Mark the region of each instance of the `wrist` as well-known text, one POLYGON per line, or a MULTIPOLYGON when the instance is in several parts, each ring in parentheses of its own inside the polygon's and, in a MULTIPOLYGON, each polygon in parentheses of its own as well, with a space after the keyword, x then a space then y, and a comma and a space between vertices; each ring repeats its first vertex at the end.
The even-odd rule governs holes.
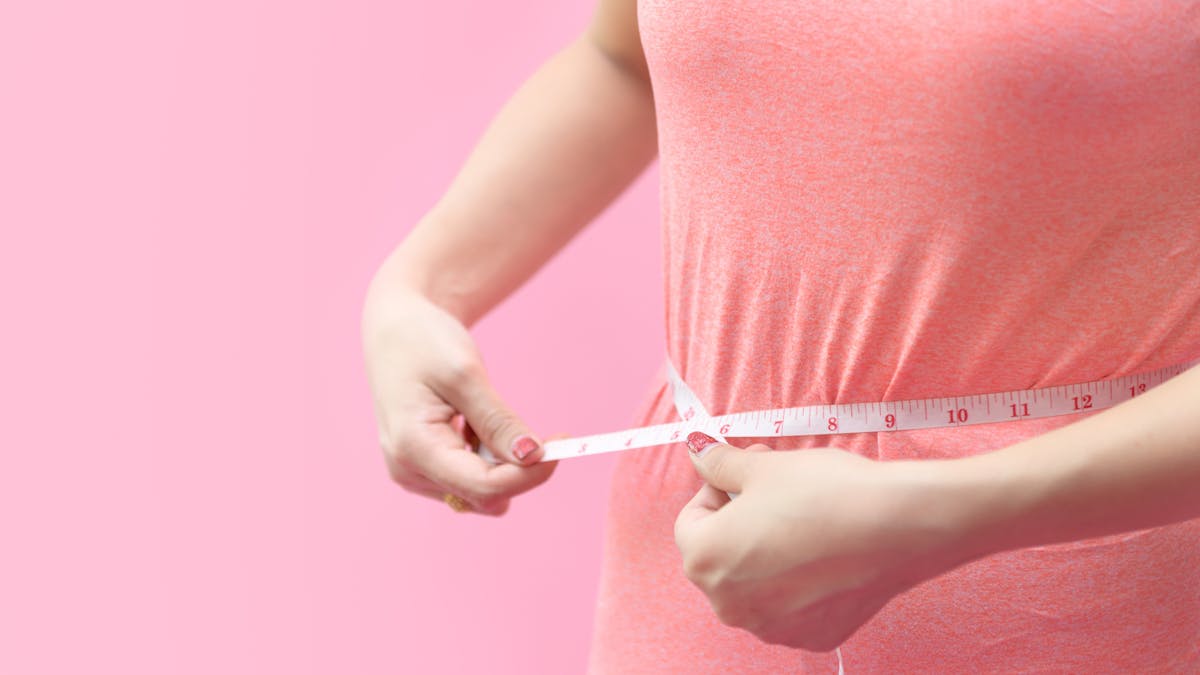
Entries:
POLYGON ((919 560, 920 578, 910 580, 918 582, 980 558, 1020 546, 1013 534, 1019 527, 1021 499, 1013 497, 1022 491, 1017 481, 1018 474, 994 459, 983 461, 983 456, 956 459, 916 460, 901 461, 908 481, 912 487, 909 520, 925 550, 919 560))
POLYGON ((394 320, 404 318, 406 302, 415 301, 433 304, 467 325, 468 314, 463 303, 458 301, 453 294, 439 291, 436 277, 418 257, 409 252, 402 243, 381 264, 371 280, 367 290, 363 308, 364 326, 376 324, 386 324, 394 320))
POLYGON ((943 462, 942 506, 950 512, 955 526, 957 552, 968 561, 1005 551, 1049 542, 1031 525, 1035 510, 1048 488, 1048 476, 1044 470, 1033 470, 1029 456, 1016 446, 995 451, 943 462))

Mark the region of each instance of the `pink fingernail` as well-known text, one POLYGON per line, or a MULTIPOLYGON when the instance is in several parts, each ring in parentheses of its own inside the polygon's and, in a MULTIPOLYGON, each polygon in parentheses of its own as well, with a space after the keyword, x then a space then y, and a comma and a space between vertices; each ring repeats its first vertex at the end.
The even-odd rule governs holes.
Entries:
POLYGON ((716 444, 720 444, 717 440, 699 431, 690 433, 687 439, 687 444, 691 453, 699 457, 703 455, 708 448, 716 444))
POLYGON ((514 440, 511 449, 513 456, 519 461, 523 460, 531 453, 539 448, 539 444, 531 435, 523 435, 514 440))

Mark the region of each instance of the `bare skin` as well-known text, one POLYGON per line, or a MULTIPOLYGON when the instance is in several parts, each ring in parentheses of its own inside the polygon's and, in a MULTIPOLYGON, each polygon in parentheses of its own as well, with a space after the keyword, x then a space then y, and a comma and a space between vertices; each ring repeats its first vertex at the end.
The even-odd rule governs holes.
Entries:
POLYGON ((468 328, 529 278, 613 200, 645 169, 657 152, 654 103, 637 27, 635 0, 601 0, 586 31, 551 58, 522 85, 498 113, 443 196, 377 270, 368 291, 361 317, 366 369, 374 397, 380 444, 392 479, 412 493, 440 500, 446 492, 466 499, 476 513, 498 515, 506 512, 511 498, 548 480, 555 464, 539 463, 542 441, 501 398, 491 385, 468 328), (505 462, 494 466, 466 450, 462 420, 505 462), (518 459, 513 444, 522 436, 531 436, 539 447, 518 459))
MULTIPOLYGON (((971 560, 1002 551, 1163 525, 1200 516, 1200 368, 1194 368, 1144 395, 1071 425, 992 453, 958 460, 875 462, 832 448, 767 452, 718 444, 693 459, 705 485, 680 513, 675 530, 685 573, 708 597, 722 622, 745 628, 765 641, 819 650, 834 649, 898 593, 971 560), (842 497, 855 494, 851 509, 842 497)), ((657 149, 653 96, 637 29, 635 0, 601 0, 587 31, 539 68, 501 110, 443 197, 380 267, 367 294, 363 315, 363 340, 382 446, 393 479, 409 491, 439 500, 446 492, 465 498, 476 513, 502 515, 513 497, 546 481, 556 465, 540 462, 541 448, 517 458, 513 442, 533 432, 492 388, 467 328, 517 288, 613 200, 649 164, 657 149), (493 467, 467 448, 461 417, 504 462, 493 467)))
POLYGON ((688 578, 705 592, 722 622, 749 630, 764 641, 821 651, 838 647, 897 594, 970 561, 1004 551, 1134 531, 1200 517, 1200 366, 1196 366, 1139 396, 1084 419, 999 450, 959 459, 875 461, 835 448, 764 452, 768 446, 736 447, 699 438, 693 462, 706 483, 679 514, 674 531, 688 578), (739 493, 732 502, 723 491, 739 493))

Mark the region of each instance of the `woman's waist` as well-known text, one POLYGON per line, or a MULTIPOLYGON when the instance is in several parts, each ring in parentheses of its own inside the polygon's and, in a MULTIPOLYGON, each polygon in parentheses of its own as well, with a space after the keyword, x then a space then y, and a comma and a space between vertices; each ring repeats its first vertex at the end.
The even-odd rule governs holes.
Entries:
MULTIPOLYGON (((956 349, 946 345, 941 354, 929 347, 902 349, 885 356, 859 351, 835 353, 824 349, 748 349, 714 353, 708 345, 693 343, 682 351, 682 358, 668 354, 659 377, 665 385, 671 370, 711 416, 801 408, 839 410, 854 414, 870 410, 881 416, 902 406, 925 405, 927 416, 953 414, 953 407, 978 406, 981 417, 1000 422, 1007 411, 1015 419, 1031 416, 1027 406, 1011 410, 1015 401, 1060 396, 1069 412, 1085 412, 1103 407, 1084 393, 1103 389, 1105 400, 1119 398, 1124 390, 1148 378, 1156 383, 1200 361, 1200 333, 1192 344, 1177 339, 1168 345, 1147 346, 1123 355, 1111 349, 1050 349, 1048 345, 1028 353, 1014 354, 980 345, 956 349)), ((1132 396, 1146 389, 1139 383, 1132 396)))
POLYGON ((658 374, 659 382, 642 404, 635 424, 643 426, 708 417, 718 418, 703 423, 706 430, 726 437, 733 444, 743 446, 759 443, 775 449, 838 447, 875 459, 953 458, 983 453, 1044 434, 1121 403, 1195 365, 1196 359, 1097 380, 1064 378, 1046 386, 1020 390, 989 387, 988 383, 954 382, 938 393, 934 387, 924 390, 936 396, 918 399, 882 395, 871 401, 873 391, 864 387, 864 394, 831 397, 833 402, 811 403, 776 393, 784 390, 770 377, 756 387, 746 375, 733 387, 717 388, 701 377, 715 396, 692 384, 669 358, 658 374))

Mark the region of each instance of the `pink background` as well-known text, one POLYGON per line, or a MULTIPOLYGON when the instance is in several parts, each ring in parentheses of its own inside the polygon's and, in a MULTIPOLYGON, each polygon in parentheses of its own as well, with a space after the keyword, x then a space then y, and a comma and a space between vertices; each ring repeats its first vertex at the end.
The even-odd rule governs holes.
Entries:
MULTIPOLYGON (((611 457, 565 461, 552 481, 498 520, 461 515, 391 485, 379 453, 359 344, 361 296, 376 265, 445 187, 497 108, 542 61, 585 28, 593 3, 534 0, 519 3, 272 0, 62 2, 41 0, 0 6, 0 307, 4 311, 0 357, 0 536, 0 673, 564 673, 584 670, 591 627, 611 457)), ((538 433, 591 433, 627 426, 664 353, 655 174, 653 170, 534 279, 474 329, 496 385, 538 433), (621 321, 583 319, 585 306, 621 321)))

